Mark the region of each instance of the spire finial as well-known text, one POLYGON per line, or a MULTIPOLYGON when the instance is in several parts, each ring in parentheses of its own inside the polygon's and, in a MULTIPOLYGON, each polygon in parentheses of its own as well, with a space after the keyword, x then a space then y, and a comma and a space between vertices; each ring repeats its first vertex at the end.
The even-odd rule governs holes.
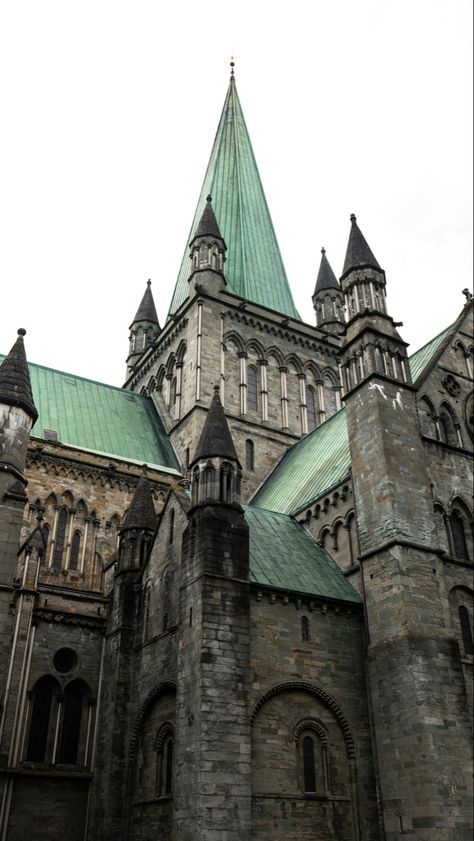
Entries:
POLYGON ((215 385, 213 389, 214 393, 214 395, 219 396, 220 394, 220 389, 219 385, 215 385))
POLYGON ((321 249, 321 254, 324 255, 326 254, 326 250, 323 246, 321 249))
POLYGON ((206 200, 208 203, 212 203, 212 198, 211 194, 208 194, 206 198, 206 200))
POLYGON ((353 224, 356 223, 357 219, 355 214, 353 212, 350 216, 350 220, 353 224))
POLYGON ((151 285, 151 279, 148 279, 147 282, 147 286, 150 287, 151 285))
POLYGON ((235 78, 234 71, 235 64, 233 56, 231 56, 230 66, 231 68, 231 80, 233 80, 235 78))
POLYGON ((23 337, 24 336, 26 335, 26 330, 22 328, 19 328, 17 332, 18 335, 23 337))

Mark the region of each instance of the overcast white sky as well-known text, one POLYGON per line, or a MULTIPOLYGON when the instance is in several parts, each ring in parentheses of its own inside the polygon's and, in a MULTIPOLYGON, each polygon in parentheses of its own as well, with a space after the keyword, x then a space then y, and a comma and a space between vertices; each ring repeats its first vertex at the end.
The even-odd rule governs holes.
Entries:
POLYGON ((465 302, 460 290, 472 286, 472 0, 215 0, 161 2, 148 0, 1 0, 0 5, 0 351, 8 351, 20 326, 25 328, 29 360, 120 386, 123 382, 130 326, 149 277, 162 324, 165 318, 227 89, 230 55, 235 55, 237 87, 295 301, 304 320, 314 323, 311 301, 322 245, 337 275, 341 273, 352 211, 387 276, 389 313, 405 324, 401 332, 413 351, 455 319, 465 302))

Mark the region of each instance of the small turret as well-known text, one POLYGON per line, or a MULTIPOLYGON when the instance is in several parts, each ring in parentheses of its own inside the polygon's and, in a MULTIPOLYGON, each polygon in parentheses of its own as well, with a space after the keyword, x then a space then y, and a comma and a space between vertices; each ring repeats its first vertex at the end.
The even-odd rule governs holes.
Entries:
POLYGON ((207 290, 213 292, 222 291, 226 282, 224 276, 224 267, 226 246, 218 225, 212 206, 212 199, 208 194, 205 207, 198 226, 190 244, 190 254, 192 269, 192 273, 189 279, 191 286, 201 285, 205 284, 207 290))
POLYGON ((342 291, 339 283, 326 257, 326 250, 322 247, 321 252, 322 256, 314 293, 312 297, 314 307, 316 315, 316 323, 318 327, 326 332, 340 335, 344 330, 344 301, 342 291))
POLYGON ((351 214, 351 227, 341 281, 341 286, 347 308, 347 318, 348 322, 366 309, 386 314, 385 293, 386 284, 385 275, 358 226, 356 216, 351 214))
POLYGON ((26 330, 20 329, 16 340, 8 355, 0 366, 0 466, 7 471, 10 467, 18 479, 23 473, 26 460, 27 449, 31 427, 39 415, 33 401, 31 386, 23 339, 26 330))
POLYGON ((136 314, 130 326, 129 345, 129 354, 127 358, 127 378, 133 372, 134 368, 142 355, 155 340, 159 334, 161 330, 151 289, 151 281, 148 279, 146 289, 136 314))
POLYGON ((207 503, 240 504, 241 468, 219 395, 219 389, 216 385, 211 405, 201 435, 194 458, 190 465, 192 477, 192 504, 207 503))
POLYGON ((145 559, 157 525, 157 517, 154 506, 150 483, 144 474, 139 479, 129 508, 120 529, 119 569, 137 569, 141 568, 145 559))

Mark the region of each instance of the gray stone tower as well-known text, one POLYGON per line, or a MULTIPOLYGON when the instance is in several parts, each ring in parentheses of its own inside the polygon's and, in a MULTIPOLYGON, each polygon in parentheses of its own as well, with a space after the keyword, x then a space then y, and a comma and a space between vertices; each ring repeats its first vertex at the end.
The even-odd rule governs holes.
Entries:
POLYGON ((132 701, 132 689, 136 655, 134 647, 140 591, 140 576, 158 521, 148 479, 143 474, 138 481, 133 498, 120 530, 120 540, 113 595, 105 644, 104 669, 104 707, 108 712, 103 718, 99 734, 98 778, 91 820, 92 837, 116 841, 128 837, 128 813, 129 767, 127 762, 130 733, 130 712, 132 701))
POLYGON ((192 481, 192 506, 183 540, 181 580, 177 686, 177 743, 175 789, 176 832, 181 841, 207 841, 211 838, 225 838, 229 841, 248 841, 250 834, 250 719, 247 704, 249 684, 249 565, 248 528, 239 502, 240 466, 221 403, 216 389, 191 467, 192 481))
POLYGON ((321 260, 314 294, 312 298, 316 316, 316 323, 318 327, 326 332, 341 335, 344 331, 344 300, 340 285, 332 269, 326 256, 326 250, 321 248, 321 260))
POLYGON ((468 837, 469 807, 465 789, 459 783, 470 765, 469 730, 458 651, 450 621, 443 607, 445 588, 443 563, 434 531, 433 506, 428 490, 429 482, 418 422, 414 388, 411 383, 405 346, 385 305, 385 276, 352 216, 352 225, 341 284, 348 306, 348 320, 341 358, 360 545, 360 559, 368 622, 368 676, 376 745, 383 816, 387 841, 401 841, 411 831, 418 841, 459 841, 468 837))

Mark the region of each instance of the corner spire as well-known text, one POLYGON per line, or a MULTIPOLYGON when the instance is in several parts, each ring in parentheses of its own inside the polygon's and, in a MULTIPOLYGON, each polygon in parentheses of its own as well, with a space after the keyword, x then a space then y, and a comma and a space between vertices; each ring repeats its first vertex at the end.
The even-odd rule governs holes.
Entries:
POLYGON ((12 406, 17 406, 23 409, 35 423, 38 413, 34 404, 28 367, 23 338, 27 332, 20 328, 15 342, 9 353, 0 365, 0 402, 12 406))
POLYGON ((158 318, 151 289, 151 281, 150 278, 147 282, 146 288, 134 319, 131 326, 132 326, 141 322, 145 322, 156 325, 160 330, 158 318))
POLYGON ((316 315, 316 324, 322 330, 328 333, 339 335, 344 331, 344 300, 340 285, 328 261, 324 246, 321 250, 321 260, 314 293, 312 299, 316 315))
POLYGON ((340 285, 332 269, 326 256, 326 250, 323 246, 321 250, 321 260, 315 288, 315 294, 324 290, 333 289, 340 291, 340 285))
POLYGON ((349 272, 355 269, 366 268, 372 268, 380 271, 381 268, 362 233, 357 223, 357 219, 355 214, 351 214, 350 219, 351 223, 351 227, 341 279, 345 277, 349 272))
POLYGON ((192 241, 200 237, 211 237, 225 242, 220 231, 212 205, 212 198, 210 194, 206 198, 206 203, 198 226, 192 241))
POLYGON ((124 530, 133 529, 143 529, 154 532, 157 524, 157 517, 154 506, 150 483, 144 474, 139 479, 129 508, 120 529, 121 534, 124 530))

